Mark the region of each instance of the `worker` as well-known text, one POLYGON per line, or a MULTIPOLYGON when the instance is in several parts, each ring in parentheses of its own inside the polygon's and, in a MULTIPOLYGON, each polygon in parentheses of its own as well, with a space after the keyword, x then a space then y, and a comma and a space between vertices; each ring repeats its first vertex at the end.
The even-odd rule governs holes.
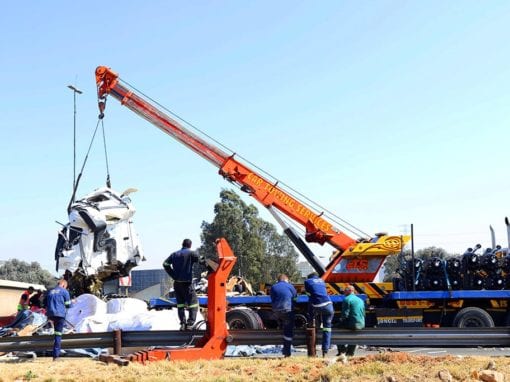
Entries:
POLYGON ((30 297, 34 291, 34 287, 30 286, 22 293, 17 307, 17 311, 19 312, 30 309, 29 308, 29 303, 30 297))
POLYGON ((288 275, 282 274, 278 276, 278 282, 273 285, 270 290, 270 294, 273 312, 275 313, 279 326, 279 327, 283 328, 283 348, 282 353, 284 357, 289 357, 291 354, 291 348, 293 339, 294 325, 294 315, 293 304, 297 297, 297 292, 293 285, 289 283, 288 275))
MULTIPOLYGON (((352 330, 362 330, 365 326, 365 304, 362 299, 355 295, 353 285, 347 285, 344 290, 344 299, 342 303, 342 309, 340 321, 340 327, 352 330)), ((346 345, 337 345, 338 351, 337 356, 344 355, 349 356, 353 356, 357 346, 352 344, 346 345)))
POLYGON ((199 261, 199 256, 196 252, 191 250, 192 242, 190 239, 184 239, 180 250, 174 252, 164 261, 163 266, 165 270, 174 281, 174 289, 180 323, 180 330, 191 330, 196 320, 198 309, 198 301, 196 292, 192 283, 193 273, 193 265, 199 261), (188 309, 188 318, 186 319, 185 309, 188 309))
POLYGON ((325 281, 320 278, 315 271, 307 276, 304 284, 306 293, 309 295, 309 318, 312 322, 319 316, 321 317, 322 329, 322 356, 325 357, 330 349, 331 343, 331 332, 332 322, 334 314, 334 310, 332 302, 327 292, 325 281))
POLYGON ((31 311, 33 311, 37 312, 41 310, 42 306, 43 290, 39 289, 30 297, 29 302, 29 306, 31 311))
POLYGON ((54 331, 53 360, 55 361, 59 359, 60 355, 62 334, 65 322, 66 313, 71 304, 71 301, 69 293, 67 289, 68 285, 67 281, 62 278, 58 282, 56 287, 47 292, 45 301, 46 311, 49 320, 53 323, 54 331))

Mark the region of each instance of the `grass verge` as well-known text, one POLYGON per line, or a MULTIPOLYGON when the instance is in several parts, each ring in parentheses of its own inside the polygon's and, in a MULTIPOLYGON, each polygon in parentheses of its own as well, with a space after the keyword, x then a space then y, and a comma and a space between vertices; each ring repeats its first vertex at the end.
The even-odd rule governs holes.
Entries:
POLYGON ((413 355, 396 352, 351 358, 346 365, 334 359, 306 358, 302 357, 259 359, 228 359, 216 361, 176 362, 163 361, 150 363, 146 365, 132 363, 124 367, 83 358, 62 358, 58 363, 46 358, 13 362, 0 362, 0 382, 23 381, 77 381, 81 382, 98 381, 116 382, 161 381, 237 381, 241 382, 256 381, 297 381, 366 382, 407 381, 425 382, 432 381, 440 381, 439 373, 446 370, 451 376, 453 381, 478 381, 481 371, 490 368, 506 376, 510 376, 510 357, 461 357, 449 356, 437 357, 413 355))

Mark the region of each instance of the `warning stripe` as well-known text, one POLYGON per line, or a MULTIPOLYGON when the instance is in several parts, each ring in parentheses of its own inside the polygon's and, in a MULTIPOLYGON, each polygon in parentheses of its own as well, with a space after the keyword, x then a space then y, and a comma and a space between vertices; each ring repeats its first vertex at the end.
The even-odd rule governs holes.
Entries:
POLYGON ((382 285, 378 283, 370 283, 371 286, 380 296, 381 297, 385 296, 394 289, 392 283, 383 283, 385 284, 389 284, 391 285, 391 289, 384 288, 384 289, 381 287, 382 285))
MULTIPOLYGON (((348 285, 352 285, 354 287, 357 294, 365 294, 369 298, 373 299, 382 298, 392 291, 393 287, 392 283, 385 283, 363 282, 353 283, 336 283, 334 284, 342 290, 348 285)), ((333 294, 337 294, 331 286, 329 292, 333 294)))

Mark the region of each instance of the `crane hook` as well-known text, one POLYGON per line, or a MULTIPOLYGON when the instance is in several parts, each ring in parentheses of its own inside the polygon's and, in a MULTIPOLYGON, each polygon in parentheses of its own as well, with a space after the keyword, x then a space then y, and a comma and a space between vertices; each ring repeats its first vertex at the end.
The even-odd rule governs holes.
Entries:
POLYGON ((98 104, 98 106, 100 113, 98 117, 99 119, 103 119, 104 118, 105 102, 103 101, 99 101, 98 104))

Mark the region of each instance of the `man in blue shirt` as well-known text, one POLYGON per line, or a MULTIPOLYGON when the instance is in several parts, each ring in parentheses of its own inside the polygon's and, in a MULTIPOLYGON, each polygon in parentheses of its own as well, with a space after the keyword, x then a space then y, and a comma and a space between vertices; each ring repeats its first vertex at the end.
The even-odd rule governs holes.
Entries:
POLYGON ((184 330, 191 329, 196 320, 199 305, 197 296, 192 282, 193 274, 193 265, 199 261, 199 257, 197 253, 191 250, 192 243, 190 239, 185 239, 180 250, 173 253, 164 261, 163 266, 165 270, 174 281, 174 289, 180 323, 180 330, 184 330), (186 321, 185 309, 188 309, 189 315, 186 321))
POLYGON ((289 283, 288 275, 282 274, 278 278, 278 282, 271 287, 270 293, 273 313, 274 311, 280 327, 283 327, 283 352, 284 357, 289 357, 291 354, 291 347, 293 339, 294 323, 293 303, 297 297, 297 293, 293 285, 289 283))
POLYGON ((320 315, 322 319, 322 356, 325 357, 331 346, 331 332, 332 322, 334 314, 334 310, 332 302, 327 292, 325 281, 318 277, 317 273, 314 272, 309 274, 304 284, 306 293, 309 295, 309 318, 312 320, 320 315))
POLYGON ((54 361, 58 359, 60 355, 61 346, 62 332, 64 327, 67 310, 71 306, 71 301, 69 293, 67 290, 67 281, 61 278, 55 288, 51 289, 46 295, 46 300, 45 304, 46 308, 46 313, 49 319, 53 322, 54 330, 54 334, 53 359, 54 361))

